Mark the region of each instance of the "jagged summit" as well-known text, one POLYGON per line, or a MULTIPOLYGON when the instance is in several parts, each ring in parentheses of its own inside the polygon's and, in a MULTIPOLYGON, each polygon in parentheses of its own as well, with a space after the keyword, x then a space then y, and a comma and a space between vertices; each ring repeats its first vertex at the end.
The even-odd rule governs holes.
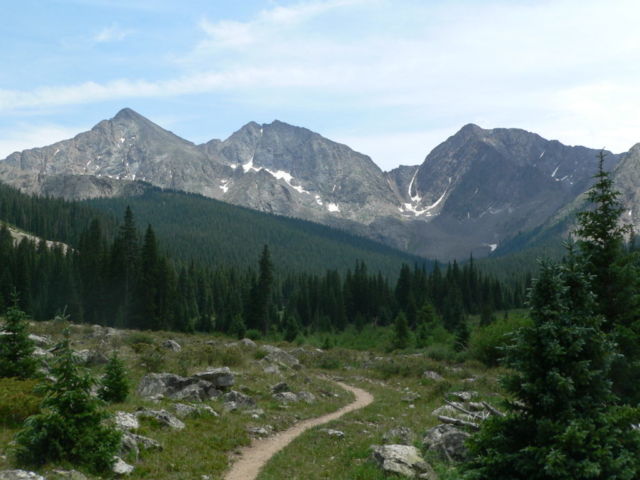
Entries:
MULTIPOLYGON (((540 225, 587 189, 597 166, 596 150, 580 147, 569 147, 521 129, 511 128, 484 129, 469 123, 431 151, 420 166, 401 166, 385 174, 369 157, 305 128, 291 125, 279 120, 263 124, 249 122, 224 140, 215 139, 198 146, 162 128, 130 108, 123 108, 111 120, 103 120, 89 131, 50 146, 14 153, 1 162, 0 179, 34 193, 52 193, 69 198, 129 194, 140 189, 122 186, 142 180, 156 186, 192 192, 262 211, 304 218, 342 228, 383 241, 395 247, 438 258, 466 258, 470 252, 477 256, 488 254, 506 236, 540 225)), ((633 168, 640 172, 640 144, 630 151, 618 168, 626 198, 635 204, 640 185, 633 168)), ((605 168, 610 169, 618 163, 622 155, 607 154, 605 168)))

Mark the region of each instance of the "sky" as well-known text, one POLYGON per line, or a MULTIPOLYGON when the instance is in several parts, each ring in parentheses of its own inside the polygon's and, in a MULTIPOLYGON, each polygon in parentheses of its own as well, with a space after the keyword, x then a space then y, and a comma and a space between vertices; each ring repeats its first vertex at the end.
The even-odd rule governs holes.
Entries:
POLYGON ((128 107, 187 140, 200 144, 215 138, 224 139, 249 122, 268 123, 277 120, 304 127, 370 156, 385 172, 400 165, 419 165, 430 151, 469 122, 484 128, 521 128, 567 144, 624 152, 640 141, 640 5, 636 0, 207 0, 22 0, 3 2, 0 39, 0 160, 15 151, 48 145, 75 136, 128 107))

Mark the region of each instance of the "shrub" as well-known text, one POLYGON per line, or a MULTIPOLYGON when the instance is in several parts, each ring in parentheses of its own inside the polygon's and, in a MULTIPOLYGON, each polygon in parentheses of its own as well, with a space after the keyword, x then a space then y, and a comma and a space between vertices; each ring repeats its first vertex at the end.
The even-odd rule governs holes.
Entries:
POLYGON ((118 358, 118 354, 116 350, 109 360, 105 368, 105 376, 99 389, 98 394, 101 399, 109 403, 118 403, 126 401, 129 394, 130 384, 127 375, 127 371, 124 362, 118 358))
POLYGON ((498 366, 500 359, 504 356, 503 349, 512 342, 514 332, 523 327, 531 325, 531 319, 521 316, 517 316, 512 318, 498 320, 488 326, 477 329, 471 336, 469 347, 470 357, 481 362, 486 365, 492 367, 498 366))
POLYGON ((57 356, 52 363, 51 373, 56 382, 40 384, 36 389, 45 396, 40 406, 42 413, 30 417, 26 420, 24 429, 15 436, 17 458, 20 463, 28 465, 38 465, 47 461, 63 462, 82 467, 96 473, 109 471, 113 463, 113 458, 120 449, 121 433, 113 427, 104 425, 103 421, 110 416, 101 407, 103 402, 91 394, 92 387, 97 383, 87 370, 75 364, 73 352, 69 344, 69 329, 64 331, 65 339, 57 345, 57 356))
POLYGON ((252 339, 250 340, 256 341, 261 340, 262 336, 261 332, 255 329, 248 329, 245 334, 245 338, 252 339))
POLYGON ((141 349, 139 353, 139 366, 145 369, 147 373, 159 373, 163 368, 165 364, 165 353, 160 347, 143 344, 135 344, 141 346, 141 349))
POLYGON ((42 398, 33 392, 34 388, 38 382, 32 379, 22 380, 14 378, 4 378, 0 380, 0 424, 7 426, 11 426, 21 424, 26 418, 39 412, 40 405, 42 398))

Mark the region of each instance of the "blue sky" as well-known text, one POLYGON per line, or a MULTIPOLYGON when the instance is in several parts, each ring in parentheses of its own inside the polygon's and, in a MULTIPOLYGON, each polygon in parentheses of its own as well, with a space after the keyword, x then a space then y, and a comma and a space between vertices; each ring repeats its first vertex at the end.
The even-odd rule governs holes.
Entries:
POLYGON ((169 130, 196 143, 225 138, 251 120, 266 124, 276 119, 310 129, 372 157, 383 170, 421 163, 430 150, 469 122, 485 128, 520 127, 566 144, 625 151, 640 140, 640 4, 635 0, 555 0, 551 1, 487 0, 434 1, 424 0, 22 0, 3 2, 0 61, 0 159, 17 150, 47 145, 87 130, 101 120, 113 117, 121 108, 129 107, 169 130))

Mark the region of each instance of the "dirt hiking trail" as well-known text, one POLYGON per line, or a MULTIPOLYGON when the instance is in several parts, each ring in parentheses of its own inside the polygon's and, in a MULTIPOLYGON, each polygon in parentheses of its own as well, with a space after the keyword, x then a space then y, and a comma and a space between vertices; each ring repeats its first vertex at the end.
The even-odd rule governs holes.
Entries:
POLYGON ((363 408, 373 402, 374 398, 369 392, 340 382, 335 382, 343 388, 353 393, 357 397, 354 402, 333 413, 300 422, 291 428, 272 437, 256 440, 249 446, 242 449, 240 458, 233 465, 231 469, 223 479, 227 480, 254 480, 262 467, 273 455, 285 447, 293 440, 307 429, 330 422, 349 412, 363 408))

